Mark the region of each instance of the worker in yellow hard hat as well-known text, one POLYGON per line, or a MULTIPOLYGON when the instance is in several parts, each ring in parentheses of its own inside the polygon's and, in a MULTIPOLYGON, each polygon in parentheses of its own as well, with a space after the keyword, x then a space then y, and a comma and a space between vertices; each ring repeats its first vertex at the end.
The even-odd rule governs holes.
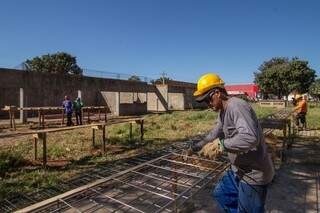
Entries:
POLYGON ((193 94, 198 102, 206 102, 208 106, 219 112, 218 120, 217 124, 201 141, 192 143, 189 150, 193 152, 198 152, 206 144, 213 141, 219 141, 221 147, 227 153, 232 166, 230 170, 225 173, 213 191, 213 196, 223 210, 227 212, 264 212, 264 207, 268 184, 272 181, 274 174, 274 168, 270 157, 267 152, 267 148, 264 139, 263 133, 255 113, 250 104, 239 98, 235 97, 229 97, 224 87, 224 82, 217 74, 209 73, 204 75, 198 80, 197 89, 193 94))
POLYGON ((306 121, 307 107, 307 103, 306 98, 305 100, 301 94, 296 94, 295 97, 296 103, 297 101, 297 105, 294 109, 295 116, 296 120, 296 126, 299 128, 306 128, 306 121), (300 122, 301 124, 303 126, 300 126, 300 122))

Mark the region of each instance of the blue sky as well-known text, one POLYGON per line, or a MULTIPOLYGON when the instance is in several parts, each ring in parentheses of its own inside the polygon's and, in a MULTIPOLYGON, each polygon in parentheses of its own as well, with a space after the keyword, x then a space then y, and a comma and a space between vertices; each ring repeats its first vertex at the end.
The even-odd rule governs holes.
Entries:
POLYGON ((158 78, 161 72, 166 72, 173 79, 192 82, 196 82, 200 75, 209 72, 216 72, 228 83, 237 83, 252 82, 254 72, 262 62, 275 56, 298 57, 309 61, 311 66, 320 76, 320 0, 314 0, 240 0, 87 0, 27 0, 2 0, 0 8, 0 67, 14 67, 29 58, 59 51, 65 51, 77 57, 78 63, 81 67, 98 70, 141 75, 153 78, 158 78))

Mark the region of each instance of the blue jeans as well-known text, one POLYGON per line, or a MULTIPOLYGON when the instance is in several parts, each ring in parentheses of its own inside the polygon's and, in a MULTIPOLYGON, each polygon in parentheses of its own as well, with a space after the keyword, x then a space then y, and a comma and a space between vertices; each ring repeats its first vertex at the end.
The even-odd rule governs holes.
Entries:
POLYGON ((219 204, 222 209, 226 212, 237 213, 235 212, 246 213, 257 213, 264 212, 264 207, 267 191, 267 185, 250 185, 243 182, 236 176, 232 170, 229 170, 222 178, 218 183, 214 189, 212 193, 213 196, 219 204))

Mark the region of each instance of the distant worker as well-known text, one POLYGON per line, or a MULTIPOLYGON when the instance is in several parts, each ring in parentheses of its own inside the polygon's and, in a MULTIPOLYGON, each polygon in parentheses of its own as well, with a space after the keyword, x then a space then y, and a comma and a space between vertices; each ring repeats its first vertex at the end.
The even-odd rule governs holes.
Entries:
POLYGON ((72 114, 73 112, 72 107, 72 103, 67 95, 66 97, 65 95, 62 105, 64 109, 64 112, 67 116, 67 126, 71 126, 72 124, 72 114))
POLYGON ((308 97, 305 97, 305 100, 301 94, 297 94, 295 97, 296 102, 297 100, 297 105, 294 109, 295 116, 296 120, 296 126, 299 128, 306 128, 306 121, 307 107, 307 103, 306 98, 308 97), (303 126, 300 126, 300 122, 301 124, 303 126))
POLYGON ((78 125, 82 125, 82 108, 84 104, 82 103, 84 102, 82 102, 80 97, 78 97, 73 103, 73 109, 75 113, 76 119, 77 126, 78 125))
POLYGON ((212 129, 204 139, 198 142, 193 142, 188 152, 198 152, 204 145, 215 140, 227 154, 232 166, 219 181, 212 193, 213 196, 220 206, 226 212, 264 212, 264 208, 268 185, 272 180, 274 176, 274 167, 267 150, 262 130, 255 113, 251 106, 245 101, 236 97, 229 97, 224 87, 224 82, 218 75, 209 73, 200 78, 197 85, 197 91, 195 91, 196 101, 207 103, 210 108, 219 113, 216 127, 212 129))

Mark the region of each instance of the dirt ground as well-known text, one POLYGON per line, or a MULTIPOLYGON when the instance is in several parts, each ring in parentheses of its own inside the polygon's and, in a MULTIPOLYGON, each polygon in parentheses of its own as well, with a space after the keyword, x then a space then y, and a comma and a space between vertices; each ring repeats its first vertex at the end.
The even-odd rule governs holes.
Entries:
MULTIPOLYGON (((320 211, 319 197, 320 191, 320 130, 313 130, 311 131, 303 131, 299 132, 299 136, 295 141, 291 149, 287 151, 287 161, 278 169, 274 180, 270 186, 267 197, 266 206, 266 212, 275 213, 282 212, 299 213, 306 212, 311 213, 320 211)), ((194 208, 188 212, 201 213, 223 212, 219 208, 217 203, 211 197, 211 186, 203 190, 196 195, 194 201, 194 208)))

